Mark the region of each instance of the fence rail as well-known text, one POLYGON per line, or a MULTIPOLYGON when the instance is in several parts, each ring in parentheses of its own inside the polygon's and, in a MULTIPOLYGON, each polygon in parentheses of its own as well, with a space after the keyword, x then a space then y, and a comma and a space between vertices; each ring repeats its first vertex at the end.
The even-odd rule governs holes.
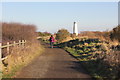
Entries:
MULTIPOLYGON (((8 42, 7 41, 7 45, 3 45, 3 47, 1 42, 0 45, 0 49, 1 53, 0 51, 1 54, 0 55, 2 55, 2 50, 3 48, 7 48, 7 52, 9 55, 10 50, 10 47, 13 46, 19 45, 20 46, 24 46, 26 42, 26 40, 18 40, 20 41, 16 43, 15 40, 12 44, 8 42)), ((7 58, 7 56, 3 58, 0 59, 3 60, 7 58)))

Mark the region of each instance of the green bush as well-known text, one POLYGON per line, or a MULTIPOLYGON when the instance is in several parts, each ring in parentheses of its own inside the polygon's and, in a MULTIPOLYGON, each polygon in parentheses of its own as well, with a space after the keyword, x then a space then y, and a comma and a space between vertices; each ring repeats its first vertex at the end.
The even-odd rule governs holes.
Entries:
POLYGON ((38 35, 41 36, 50 36, 51 34, 52 33, 44 32, 38 32, 38 35))
POLYGON ((61 42, 67 39, 67 37, 70 37, 70 32, 69 34, 68 30, 64 29, 60 29, 60 31, 59 29, 56 35, 56 40, 59 42, 61 42))
POLYGON ((77 53, 82 54, 83 52, 83 50, 77 50, 77 53))

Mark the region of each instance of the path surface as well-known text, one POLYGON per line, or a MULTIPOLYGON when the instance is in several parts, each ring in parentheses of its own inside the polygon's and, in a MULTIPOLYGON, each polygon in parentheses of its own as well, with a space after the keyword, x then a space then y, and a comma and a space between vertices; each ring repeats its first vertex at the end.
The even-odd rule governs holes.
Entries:
POLYGON ((71 56, 65 51, 59 48, 48 48, 49 46, 47 44, 43 43, 42 45, 46 46, 45 47, 45 52, 33 61, 27 66, 23 68, 20 72, 16 74, 16 78, 90 78, 90 77, 87 73, 81 66, 77 60, 71 56))

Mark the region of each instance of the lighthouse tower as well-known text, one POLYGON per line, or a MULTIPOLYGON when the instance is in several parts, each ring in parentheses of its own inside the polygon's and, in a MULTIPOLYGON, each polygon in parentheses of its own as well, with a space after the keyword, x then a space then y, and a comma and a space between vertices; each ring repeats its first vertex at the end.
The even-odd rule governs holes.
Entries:
POLYGON ((74 22, 73 27, 73 35, 74 33, 77 37, 78 35, 78 31, 77 24, 78 23, 74 22))

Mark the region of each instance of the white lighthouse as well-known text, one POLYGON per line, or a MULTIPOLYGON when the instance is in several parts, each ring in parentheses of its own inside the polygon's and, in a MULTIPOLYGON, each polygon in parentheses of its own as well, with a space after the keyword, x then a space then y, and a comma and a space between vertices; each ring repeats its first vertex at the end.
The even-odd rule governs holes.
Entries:
POLYGON ((77 24, 78 23, 74 22, 73 27, 73 35, 74 33, 77 37, 78 34, 78 31, 77 24))

